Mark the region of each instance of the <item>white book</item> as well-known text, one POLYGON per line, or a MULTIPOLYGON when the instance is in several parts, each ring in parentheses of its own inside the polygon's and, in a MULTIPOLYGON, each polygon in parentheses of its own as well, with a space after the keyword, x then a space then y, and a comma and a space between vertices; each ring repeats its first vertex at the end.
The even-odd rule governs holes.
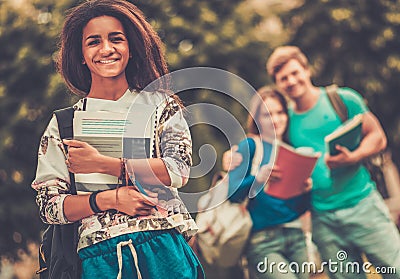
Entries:
MULTIPOLYGON (((122 157, 127 158, 147 158, 151 157, 151 152, 155 137, 156 117, 156 106, 144 104, 133 104, 129 113, 122 113, 103 111, 76 111, 73 120, 74 139, 86 142, 90 144, 98 150, 101 154, 112 157, 118 158, 122 157)), ((97 173, 89 174, 75 174, 75 179, 77 191, 86 192, 109 189, 118 183, 118 177, 97 173)))

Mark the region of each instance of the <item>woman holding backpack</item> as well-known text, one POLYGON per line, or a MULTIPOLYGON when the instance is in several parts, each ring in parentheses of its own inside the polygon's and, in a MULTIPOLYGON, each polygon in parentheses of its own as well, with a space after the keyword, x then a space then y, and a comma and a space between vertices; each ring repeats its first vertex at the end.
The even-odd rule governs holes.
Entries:
MULTIPOLYGON (((304 194, 285 200, 273 197, 267 194, 264 189, 268 179, 279 179, 281 173, 278 166, 272 167, 269 163, 272 147, 272 143, 275 138, 287 142, 286 133, 288 125, 288 113, 286 100, 278 91, 270 87, 264 87, 258 90, 258 94, 253 97, 247 123, 248 133, 254 135, 245 139, 238 144, 238 150, 243 159, 239 166, 229 172, 229 199, 233 202, 241 202, 248 196, 251 187, 261 189, 254 198, 249 199, 247 207, 253 222, 253 226, 245 252, 248 262, 250 278, 308 278, 308 274, 301 271, 301 264, 307 261, 307 255, 306 244, 299 217, 310 208, 310 199, 311 179, 307 180, 304 184, 304 194), (251 174, 252 163, 256 150, 256 140, 262 140, 263 156, 260 169, 255 176, 251 174), (290 263, 293 268, 293 263, 300 267, 299 272, 288 267, 290 263), (280 262, 285 265, 277 269, 280 262)), ((230 159, 228 155, 224 155, 223 165, 228 166, 230 159)))
MULTIPOLYGON (((42 137, 39 149, 37 173, 32 185, 37 192, 36 200, 40 211, 40 216, 45 223, 63 225, 79 222, 79 238, 77 249, 81 260, 82 278, 185 278, 203 278, 201 265, 184 238, 193 235, 197 227, 178 196, 176 188, 184 185, 188 179, 191 162, 191 138, 187 124, 182 115, 182 106, 178 98, 159 91, 153 92, 140 91, 151 83, 169 72, 161 49, 161 41, 140 10, 128 1, 120 0, 94 0, 84 2, 69 11, 61 33, 61 46, 57 63, 59 71, 71 91, 82 98, 74 106, 74 110, 102 111, 127 113, 131 103, 151 105, 161 108, 157 121, 155 145, 151 147, 151 158, 145 159, 114 158, 102 155, 92 146, 87 143, 75 140, 65 140, 64 144, 69 145, 67 158, 54 115, 42 137), (121 184, 111 189, 82 195, 70 195, 71 183, 68 173, 100 173, 114 176, 130 184, 121 184), (157 194, 146 190, 143 194, 133 184, 137 181, 145 185, 157 186, 163 190, 157 194), (174 207, 167 207, 171 200, 174 207)), ((169 89, 163 78, 159 83, 161 89, 169 89)))

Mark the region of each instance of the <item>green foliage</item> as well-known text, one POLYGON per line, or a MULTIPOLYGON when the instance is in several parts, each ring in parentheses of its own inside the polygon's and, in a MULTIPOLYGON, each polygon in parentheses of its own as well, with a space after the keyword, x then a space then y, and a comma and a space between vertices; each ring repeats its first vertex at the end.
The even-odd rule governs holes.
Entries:
POLYGON ((59 28, 45 21, 46 17, 41 10, 29 5, 22 9, 7 2, 1 2, 0 7, 0 100, 0 122, 2 128, 0 132, 0 222, 1 229, 0 254, 13 251, 16 246, 25 245, 27 240, 38 240, 41 224, 38 217, 38 210, 34 202, 35 198, 35 193, 29 186, 34 177, 39 139, 50 117, 51 111, 57 107, 65 106, 70 98, 55 71, 52 60, 56 47, 57 40, 56 38, 59 28))
POLYGON ((166 54, 171 71, 188 67, 205 66, 215 67, 227 70, 239 75, 247 81, 261 85, 265 75, 264 71, 260 71, 264 66, 265 61, 258 54, 262 54, 268 50, 268 46, 255 39, 255 35, 252 29, 258 23, 261 18, 255 14, 251 7, 246 7, 245 2, 236 0, 232 1, 213 0, 209 1, 200 1, 192 0, 184 1, 141 0, 137 1, 131 1, 143 10, 148 19, 159 34, 166 46, 166 54))
POLYGON ((305 1, 304 5, 287 13, 284 18, 286 27, 292 34, 291 44, 297 45, 304 50, 314 66, 314 80, 317 85, 325 85, 334 82, 340 85, 351 87, 360 92, 366 99, 370 108, 379 118, 388 136, 390 146, 395 160, 400 164, 400 116, 398 112, 400 80, 396 77, 400 75, 400 42, 398 38, 400 34, 400 7, 397 1, 385 0, 337 1, 321 0, 319 1, 305 1))

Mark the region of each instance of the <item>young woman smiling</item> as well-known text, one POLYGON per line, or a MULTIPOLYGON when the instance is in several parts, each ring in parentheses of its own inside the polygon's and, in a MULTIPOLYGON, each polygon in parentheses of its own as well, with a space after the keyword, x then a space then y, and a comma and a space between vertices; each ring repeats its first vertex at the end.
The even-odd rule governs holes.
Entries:
MULTIPOLYGON (((75 110, 97 111, 101 110, 126 113, 132 103, 154 105, 161 108, 156 127, 159 144, 152 147, 150 159, 120 159, 102 155, 92 146, 87 143, 75 140, 65 140, 69 154, 65 159, 56 120, 54 115, 42 137, 38 158, 37 174, 32 186, 37 192, 37 202, 42 220, 50 224, 67 224, 79 221, 79 240, 77 249, 82 262, 82 278, 165 278, 166 274, 171 278, 196 278, 204 276, 198 260, 184 238, 192 235, 198 229, 178 196, 176 188, 183 186, 187 181, 191 164, 191 139, 188 126, 182 114, 182 106, 177 97, 160 92, 143 92, 145 86, 168 73, 159 38, 138 8, 125 0, 95 0, 84 2, 70 11, 66 18, 61 34, 61 46, 57 63, 59 71, 71 91, 83 98, 74 105, 75 110), (131 183, 88 195, 71 195, 69 173, 101 173, 121 177, 126 173, 141 183, 163 189, 157 193, 148 192, 148 196, 142 194, 131 183), (155 205, 164 204, 163 210, 156 210, 155 205)), ((160 87, 169 89, 161 78, 160 87)))

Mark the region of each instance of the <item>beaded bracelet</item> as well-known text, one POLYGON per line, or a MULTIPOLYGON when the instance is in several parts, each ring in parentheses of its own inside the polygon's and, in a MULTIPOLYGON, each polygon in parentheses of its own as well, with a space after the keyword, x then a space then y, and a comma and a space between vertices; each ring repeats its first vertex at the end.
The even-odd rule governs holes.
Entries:
POLYGON ((95 213, 101 213, 102 211, 98 206, 96 201, 96 197, 99 192, 102 192, 100 191, 94 191, 96 192, 92 192, 89 197, 89 203, 91 210, 95 213))
POLYGON ((120 158, 120 175, 118 179, 119 183, 119 184, 123 184, 123 185, 127 183, 126 176, 126 170, 125 166, 126 160, 125 158, 120 158))

